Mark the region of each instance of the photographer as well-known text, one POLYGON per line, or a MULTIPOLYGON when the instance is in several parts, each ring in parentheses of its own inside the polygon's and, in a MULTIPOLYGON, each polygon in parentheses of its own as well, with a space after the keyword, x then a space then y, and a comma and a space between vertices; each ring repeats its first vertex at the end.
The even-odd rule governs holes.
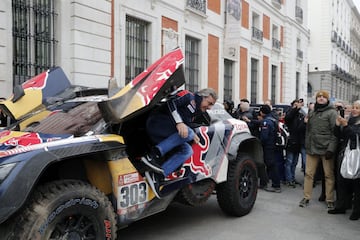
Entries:
POLYGON ((343 157, 344 150, 348 142, 353 145, 356 145, 356 139, 360 133, 360 100, 358 100, 353 103, 351 111, 351 115, 348 120, 343 117, 338 116, 336 120, 336 126, 334 130, 334 134, 339 138, 340 145, 339 148, 340 150, 337 157, 337 165, 336 169, 337 183, 337 188, 338 194, 337 196, 335 209, 327 211, 330 214, 344 214, 347 209, 354 208, 350 216, 350 220, 356 220, 360 219, 360 179, 344 179, 340 173, 340 168, 343 157))

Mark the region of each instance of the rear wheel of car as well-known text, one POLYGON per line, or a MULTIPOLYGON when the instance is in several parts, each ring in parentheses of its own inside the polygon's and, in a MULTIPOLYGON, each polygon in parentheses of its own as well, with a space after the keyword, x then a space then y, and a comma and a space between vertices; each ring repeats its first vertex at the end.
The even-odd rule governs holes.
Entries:
POLYGON ((204 180, 190 184, 181 189, 178 194, 176 200, 184 204, 192 206, 199 206, 203 204, 209 199, 212 194, 214 190, 216 185, 214 181, 210 179, 204 179, 204 180))
POLYGON ((13 218, 10 222, 6 223, 7 227, 6 239, 30 239, 39 240, 62 239, 116 239, 116 232, 117 230, 114 210, 109 200, 104 194, 94 187, 84 182, 75 180, 63 180, 49 183, 40 187, 35 191, 25 209, 13 218))
POLYGON ((257 169, 255 164, 251 157, 239 153, 236 160, 229 162, 228 172, 227 177, 227 181, 218 185, 216 189, 217 193, 217 200, 220 207, 226 214, 233 216, 243 216, 249 213, 253 207, 257 196, 258 185, 257 180, 257 169))

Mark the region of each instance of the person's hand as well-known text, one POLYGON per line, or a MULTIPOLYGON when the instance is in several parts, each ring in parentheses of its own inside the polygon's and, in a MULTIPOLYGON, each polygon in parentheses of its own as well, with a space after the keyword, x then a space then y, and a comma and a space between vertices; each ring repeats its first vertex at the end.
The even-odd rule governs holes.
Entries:
POLYGON ((339 126, 347 126, 348 124, 347 120, 339 115, 338 115, 336 119, 336 125, 339 126))
POLYGON ((179 134, 182 138, 187 138, 188 136, 188 128, 186 124, 182 123, 177 123, 176 126, 177 129, 179 134))
POLYGON ((329 151, 326 151, 325 154, 325 159, 327 160, 332 159, 333 155, 333 152, 329 151))
POLYGON ((308 123, 308 119, 309 119, 307 114, 304 118, 304 123, 308 123))
POLYGON ((243 115, 242 120, 246 122, 250 122, 251 121, 247 118, 249 117, 244 116, 243 115))

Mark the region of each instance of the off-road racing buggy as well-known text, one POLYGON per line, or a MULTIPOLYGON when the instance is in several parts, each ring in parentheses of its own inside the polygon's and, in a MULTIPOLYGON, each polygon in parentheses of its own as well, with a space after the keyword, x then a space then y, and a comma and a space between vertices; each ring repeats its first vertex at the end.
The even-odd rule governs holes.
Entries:
POLYGON ((0 133, 0 239, 116 239, 119 229, 135 221, 163 211, 174 201, 194 206, 202 204, 215 192, 218 204, 225 213, 232 216, 242 216, 248 214, 253 207, 257 196, 258 168, 263 167, 262 147, 257 138, 251 135, 245 122, 231 118, 219 103, 208 112, 208 121, 200 122, 195 131, 201 140, 199 144, 192 144, 194 153, 177 172, 167 177, 167 181, 161 188, 161 198, 156 198, 143 175, 147 168, 139 159, 153 146, 146 133, 145 122, 149 112, 161 105, 174 89, 182 86, 185 82, 183 70, 184 57, 180 49, 176 49, 157 61, 114 95, 108 96, 114 89, 93 89, 71 85, 61 68, 55 68, 41 74, 15 88, 13 96, 0 103, 0 107, 10 120, 11 125, 4 128, 0 133))

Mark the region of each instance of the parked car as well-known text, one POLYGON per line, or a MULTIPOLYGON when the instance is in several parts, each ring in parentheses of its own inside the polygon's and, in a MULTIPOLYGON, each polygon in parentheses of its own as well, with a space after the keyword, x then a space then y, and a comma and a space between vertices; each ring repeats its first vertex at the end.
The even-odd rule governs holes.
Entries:
MULTIPOLYGON (((272 106, 274 110, 275 110, 280 114, 282 115, 288 111, 291 107, 291 105, 281 104, 275 104, 272 106)), ((260 107, 264 104, 250 104, 250 108, 254 113, 255 114, 257 115, 259 113, 260 107)))
POLYGON ((199 144, 193 143, 193 154, 176 173, 167 177, 167 183, 161 187, 161 198, 156 198, 143 174, 148 168, 139 160, 152 146, 145 129, 145 123, 149 113, 157 108, 168 97, 175 87, 181 87, 185 82, 183 69, 184 57, 180 49, 176 49, 161 58, 112 96, 108 96, 114 89, 101 90, 71 85, 61 69, 57 68, 45 72, 16 88, 12 97, 0 103, 0 107, 12 122, 0 132, 0 239, 117 239, 118 230, 133 222, 165 210, 174 201, 194 206, 198 206, 206 202, 212 194, 216 193, 218 204, 225 213, 234 216, 244 216, 250 212, 256 201, 258 185, 258 168, 264 165, 261 145, 258 139, 252 136, 245 122, 232 118, 224 109, 221 103, 217 103, 207 112, 211 120, 208 124, 202 124, 194 130, 201 140, 199 144))

